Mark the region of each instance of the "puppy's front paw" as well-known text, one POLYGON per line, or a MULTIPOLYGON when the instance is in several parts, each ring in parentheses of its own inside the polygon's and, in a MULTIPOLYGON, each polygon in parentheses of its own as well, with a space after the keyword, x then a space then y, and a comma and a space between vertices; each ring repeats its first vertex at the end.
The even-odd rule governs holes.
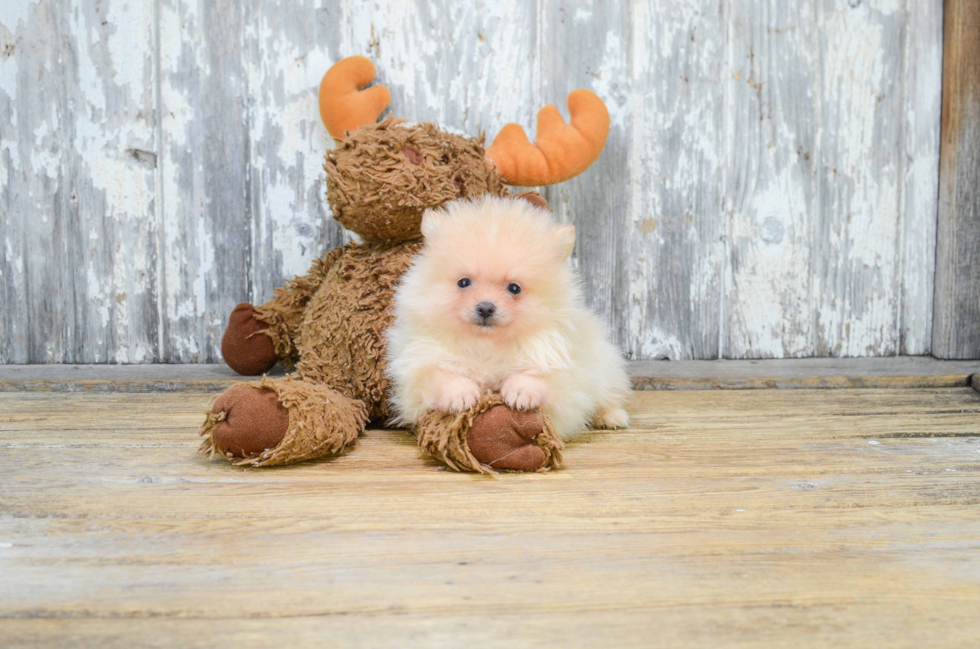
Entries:
POLYGON ((518 410, 530 410, 538 408, 546 398, 548 391, 548 384, 542 379, 524 374, 514 374, 504 381, 501 387, 500 393, 507 405, 518 410))
POLYGON ((435 406, 437 410, 452 413, 466 411, 473 407, 479 402, 481 395, 480 387, 471 379, 457 376, 445 382, 441 387, 435 406))

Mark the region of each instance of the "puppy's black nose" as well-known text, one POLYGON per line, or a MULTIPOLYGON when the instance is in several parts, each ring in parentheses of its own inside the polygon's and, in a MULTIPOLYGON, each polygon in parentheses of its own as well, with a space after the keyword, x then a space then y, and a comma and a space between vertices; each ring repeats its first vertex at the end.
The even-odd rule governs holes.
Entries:
POLYGON ((496 312, 496 307, 494 303, 490 302, 481 302, 476 305, 475 309, 478 315, 484 320, 488 319, 496 312))

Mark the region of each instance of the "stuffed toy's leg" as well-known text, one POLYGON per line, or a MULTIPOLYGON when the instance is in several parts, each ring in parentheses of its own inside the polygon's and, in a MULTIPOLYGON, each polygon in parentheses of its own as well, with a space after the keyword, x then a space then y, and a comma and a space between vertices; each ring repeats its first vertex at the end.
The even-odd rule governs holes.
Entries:
POLYGON ((536 412, 516 411, 507 406, 498 394, 487 393, 475 407, 466 412, 451 414, 432 411, 423 416, 415 430, 420 448, 429 455, 458 471, 470 471, 488 474, 500 469, 527 471, 545 470, 559 467, 564 444, 546 417, 536 412))
POLYGON ((286 464, 337 454, 356 439, 368 421, 368 415, 363 402, 348 398, 322 384, 302 380, 293 376, 234 385, 216 398, 200 432, 205 438, 200 448, 201 452, 220 455, 237 465, 258 467, 286 464))

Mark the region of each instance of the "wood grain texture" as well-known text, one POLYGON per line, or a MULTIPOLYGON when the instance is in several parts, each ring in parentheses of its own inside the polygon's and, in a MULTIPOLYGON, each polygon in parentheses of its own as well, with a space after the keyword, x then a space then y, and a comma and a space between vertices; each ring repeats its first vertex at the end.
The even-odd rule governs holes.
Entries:
MULTIPOLYGON (((540 42, 535 63, 541 86, 535 90, 535 110, 553 103, 567 119, 566 97, 575 87, 591 88, 603 97, 610 111, 610 129, 605 152, 587 173, 556 186, 544 188, 543 193, 558 219, 575 225, 577 239, 572 261, 580 274, 590 308, 599 313, 614 332, 616 342, 629 354, 633 345, 629 330, 629 316, 632 304, 628 265, 616 262, 631 257, 627 247, 635 226, 628 221, 632 196, 634 149, 632 101, 629 90, 634 76, 632 55, 633 33, 630 3, 555 3, 539 3, 538 21, 540 42)), ((527 122, 525 129, 529 131, 535 122, 527 122)))
POLYGON ((159 359, 156 278, 157 244, 153 214, 156 208, 154 94, 156 80, 153 44, 154 15, 152 3, 75 3, 54 0, 37 3, 25 2, 5 3, 0 12, 0 300, 0 362, 153 362, 159 359))
POLYGON ((268 299, 285 278, 306 273, 313 259, 325 251, 349 241, 351 237, 331 218, 324 196, 323 155, 334 144, 318 116, 317 89, 321 77, 333 62, 343 57, 341 8, 337 2, 292 2, 283 4, 256 0, 244 3, 244 71, 248 92, 246 102, 248 153, 247 187, 250 236, 248 265, 249 279, 248 293, 239 299, 260 303, 268 299))
POLYGON ((246 102, 248 92, 243 66, 243 9, 239 2, 228 0, 161 0, 159 13, 160 109, 162 208, 159 215, 163 253, 159 289, 164 307, 161 334, 161 356, 169 362, 210 362, 221 358, 218 350, 228 314, 236 303, 248 300, 249 223, 247 177, 249 147, 246 102))
POLYGON ((66 119, 62 84, 40 84, 35 81, 59 71, 61 36, 66 30, 63 17, 30 5, 9 16, 5 4, 0 62, 2 66, 0 141, 0 192, 2 244, 0 248, 1 287, 5 308, 0 310, 0 348, 5 362, 55 362, 67 359, 74 309, 71 287, 65 285, 68 248, 74 242, 65 234, 70 189, 64 186, 61 161, 70 146, 60 126, 66 119), (37 35, 32 40, 16 38, 28 30, 37 35), (29 254, 45 249, 49 254, 29 254))
MULTIPOLYGON (((927 357, 890 357, 883 358, 842 359, 834 358, 722 361, 630 361, 627 366, 635 390, 789 389, 962 387, 969 384, 971 375, 980 375, 980 361, 942 361, 927 357)), ((162 365, 0 365, 0 392, 44 391, 57 392, 180 392, 210 391, 216 394, 242 378, 224 364, 162 365)), ((268 376, 281 376, 285 370, 278 365, 268 376)))
MULTIPOLYGON (((513 120, 533 134, 535 113, 548 102, 565 111, 564 98, 575 86, 593 89, 609 104, 612 121, 607 150, 587 174, 545 191, 559 219, 577 224, 576 262, 591 305, 608 323, 630 359, 761 358, 927 354, 936 340, 980 332, 956 317, 933 333, 942 24, 941 0, 828 0, 623 3, 513 0, 483 4, 421 1, 298 1, 106 0, 95 5, 64 0, 15 0, 0 9, 0 300, 0 362, 211 362, 220 360, 219 342, 228 312, 239 301, 263 302, 289 276, 305 271, 314 256, 351 238, 331 220, 323 195, 322 156, 331 143, 316 114, 316 88, 323 71, 344 55, 364 54, 377 63, 379 80, 393 92, 392 113, 413 121, 432 120, 460 132, 493 134, 513 120)), ((941 272, 936 314, 956 295, 967 318, 977 301, 941 272)), ((968 268, 970 232, 939 245, 945 263, 968 268)), ((958 159, 971 157, 967 133, 958 159)))
POLYGON ((738 358, 773 358, 817 355, 814 322, 816 306, 812 272, 819 243, 812 230, 821 215, 820 192, 817 179, 816 141, 820 131, 820 50, 818 44, 823 25, 817 6, 811 2, 749 1, 732 3, 731 69, 727 85, 730 116, 727 143, 730 162, 726 167, 728 258, 726 262, 724 356, 738 358))
POLYGON ((968 384, 971 375, 980 371, 980 361, 941 361, 927 357, 892 357, 852 359, 826 358, 763 360, 703 361, 660 362, 656 361, 639 361, 630 363, 629 370, 635 390, 762 389, 801 389, 961 387, 968 384))
POLYGON ((271 470, 242 470, 197 454, 192 433, 211 395, 0 394, 0 523, 0 641, 5 645, 131 646, 133 642, 194 647, 220 640, 251 647, 278 644, 398 645, 715 646, 969 645, 980 632, 975 606, 980 599, 979 507, 980 394, 964 387, 928 390, 766 391, 636 393, 629 406, 633 429, 592 434, 568 447, 565 469, 547 474, 510 474, 495 478, 451 473, 422 458, 411 437, 400 431, 369 430, 349 453, 336 459, 271 470))
POLYGON ((938 156, 940 120, 942 97, 943 13, 938 6, 928 2, 909 2, 906 32, 904 39, 904 155, 905 165, 902 201, 903 219, 901 237, 902 302, 899 353, 908 355, 928 354, 932 347, 933 324, 934 276, 936 261, 936 233, 938 214, 939 160, 938 156))
POLYGON ((732 16, 733 60, 730 100, 733 110, 729 187, 731 248, 726 280, 726 357, 866 356, 928 352, 931 321, 929 314, 935 234, 935 193, 940 36, 935 8, 912 2, 904 8, 893 2, 749 2, 735 5, 732 16))
POLYGON ((933 343, 934 354, 943 358, 977 358, 980 354, 980 259, 980 119, 980 18, 980 4, 970 0, 947 0, 945 4, 942 115, 938 237, 937 246, 933 343))
POLYGON ((725 166, 725 78, 728 65, 726 12, 723 4, 692 1, 657 4, 636 3, 631 21, 634 37, 632 68, 635 112, 632 123, 632 151, 628 164, 633 186, 626 232, 628 247, 620 259, 628 259, 628 288, 623 320, 628 323, 627 353, 633 358, 706 359, 722 357, 720 346, 726 220, 723 214, 721 177, 725 166))
POLYGON ((823 54, 814 90, 820 127, 813 158, 820 199, 817 219, 811 223, 814 251, 812 273, 813 334, 818 355, 851 356, 899 353, 902 288, 900 223, 890 215, 901 212, 905 172, 903 59, 901 55, 909 16, 897 2, 825 2, 818 5, 818 17, 823 27, 814 43, 823 54))

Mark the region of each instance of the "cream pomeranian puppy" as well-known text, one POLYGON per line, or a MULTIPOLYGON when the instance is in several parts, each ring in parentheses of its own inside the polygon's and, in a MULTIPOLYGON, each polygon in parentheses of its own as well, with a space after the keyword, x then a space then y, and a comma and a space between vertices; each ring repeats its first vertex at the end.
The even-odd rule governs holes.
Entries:
POLYGON ((623 359, 599 321, 585 308, 578 282, 566 261, 575 245, 574 226, 555 224, 549 212, 522 200, 487 196, 479 199, 454 201, 442 209, 425 211, 421 226, 425 245, 402 278, 395 297, 395 324, 387 331, 388 374, 393 384, 391 399, 397 425, 414 425, 426 411, 461 412, 477 404, 485 390, 498 391, 509 407, 522 410, 539 409, 565 440, 589 428, 619 428, 629 425, 623 406, 631 388, 623 359))

